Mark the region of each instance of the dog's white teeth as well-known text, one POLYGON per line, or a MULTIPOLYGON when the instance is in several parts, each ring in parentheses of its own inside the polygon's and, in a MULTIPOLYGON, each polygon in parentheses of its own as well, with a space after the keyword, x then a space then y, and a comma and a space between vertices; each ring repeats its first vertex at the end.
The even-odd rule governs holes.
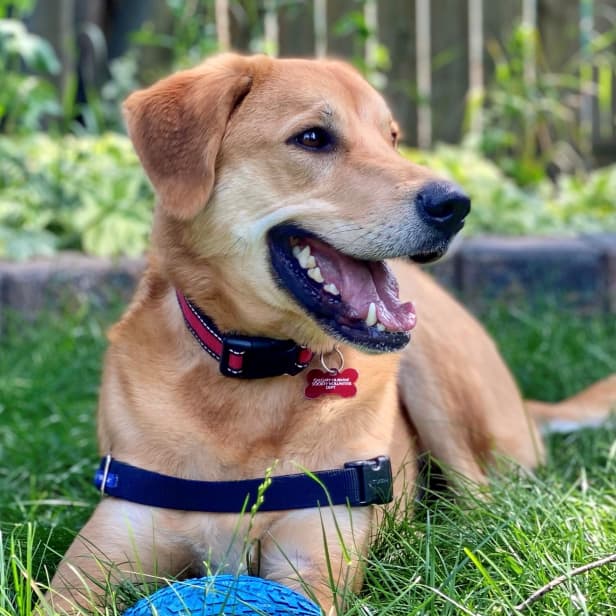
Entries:
POLYGON ((317 263, 315 257, 311 256, 307 259, 305 267, 307 269, 312 269, 317 267, 317 263))
POLYGON ((315 259, 311 255, 311 250, 309 245, 307 245, 302 249, 301 249, 297 255, 295 255, 300 265, 304 269, 309 269, 310 265, 309 266, 309 261, 315 259))
POLYGON ((369 308, 367 316, 365 320, 366 325, 369 327, 373 326, 377 323, 377 319, 376 306, 374 302, 371 302, 369 308))
POLYGON ((385 331, 385 325, 380 322, 377 322, 376 327, 377 330, 381 332, 385 331))
POLYGON ((307 273, 308 277, 309 277, 318 283, 323 283, 324 281, 321 271, 319 267, 313 267, 315 268, 308 269, 307 273))
POLYGON ((323 289, 327 292, 331 294, 336 296, 340 295, 340 292, 334 283, 329 283, 325 285, 324 285, 323 289))
POLYGON ((294 245, 292 249, 292 253, 293 255, 296 259, 299 258, 300 252, 301 254, 301 249, 299 245, 294 245))

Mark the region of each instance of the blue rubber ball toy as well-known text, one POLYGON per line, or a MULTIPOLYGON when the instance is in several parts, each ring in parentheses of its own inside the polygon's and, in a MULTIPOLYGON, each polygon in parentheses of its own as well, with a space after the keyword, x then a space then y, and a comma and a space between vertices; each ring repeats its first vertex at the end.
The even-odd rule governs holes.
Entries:
POLYGON ((295 616, 321 616, 321 610, 316 604, 298 593, 276 582, 249 576, 218 575, 181 581, 159 590, 150 596, 143 599, 124 612, 124 616, 295 616))

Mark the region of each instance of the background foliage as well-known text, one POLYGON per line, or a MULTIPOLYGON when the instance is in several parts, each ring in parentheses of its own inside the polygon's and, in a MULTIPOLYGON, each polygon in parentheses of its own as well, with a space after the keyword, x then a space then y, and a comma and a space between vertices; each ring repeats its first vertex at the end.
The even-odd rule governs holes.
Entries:
MULTIPOLYGON (((69 249, 100 255, 140 254, 146 247, 153 196, 123 131, 119 104, 128 93, 170 71, 192 65, 217 49, 212 0, 165 0, 166 13, 163 22, 155 15, 130 36, 131 43, 123 54, 110 61, 102 77, 92 69, 81 75, 83 96, 79 99, 75 74, 62 89, 53 84, 63 65, 49 42, 27 30, 24 24, 36 3, 32 0, 0 0, 0 73, 3 79, 0 95, 0 258, 22 259, 69 249)), ((515 23, 505 42, 487 41, 493 69, 483 96, 467 99, 467 136, 459 146, 440 144, 431 151, 401 150, 408 158, 429 166, 461 184, 473 199, 473 215, 469 219, 465 233, 534 234, 557 234, 616 230, 616 165, 591 171, 583 155, 587 138, 577 124, 579 72, 614 66, 616 30, 608 30, 591 40, 592 67, 575 56, 560 73, 549 70, 537 31, 515 23), (536 58, 536 78, 529 81, 525 65, 529 57, 536 58), (482 109, 482 131, 470 132, 478 106, 482 109)), ((330 26, 332 35, 352 40, 349 57, 375 85, 384 85, 392 60, 389 49, 375 40, 376 32, 366 19, 363 0, 358 0, 330 26), (369 62, 362 50, 369 39, 375 46, 369 62)), ((251 49, 264 51, 262 4, 255 2, 243 3, 244 19, 252 34, 251 49)), ((604 79, 596 94, 598 106, 612 105, 612 82, 604 79)), ((408 96, 417 97, 417 91, 408 86, 408 96)), ((97 37, 89 33, 90 44, 97 37)))
POLYGON ((71 136, 51 137, 40 132, 27 136, 0 140, 0 256, 22 259, 35 255, 48 255, 58 250, 80 250, 92 254, 108 256, 121 254, 138 255, 144 252, 149 232, 153 195, 128 138, 111 132, 101 136, 71 136))
MULTIPOLYGON (((140 255, 147 246, 154 195, 127 137, 116 132, 99 135, 66 135, 54 137, 41 133, 0 139, 0 257, 23 259, 38 255, 49 255, 59 250, 80 250, 97 256, 140 255)), ((402 153, 413 161, 426 165, 463 186, 473 200, 473 215, 469 217, 466 233, 531 234, 562 234, 616 231, 616 166, 596 170, 583 175, 563 175, 555 182, 545 179, 531 187, 520 187, 495 164, 482 156, 475 147, 468 143, 461 146, 439 145, 431 153, 403 148, 402 153)))

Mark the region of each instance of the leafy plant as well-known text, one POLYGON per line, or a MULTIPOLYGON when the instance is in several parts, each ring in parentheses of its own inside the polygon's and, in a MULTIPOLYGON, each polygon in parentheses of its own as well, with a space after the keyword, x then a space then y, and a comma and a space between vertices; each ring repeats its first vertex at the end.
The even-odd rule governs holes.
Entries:
POLYGON ((124 132, 124 123, 122 113, 122 103, 131 92, 141 87, 138 74, 138 54, 133 51, 130 51, 124 55, 111 61, 109 65, 109 79, 99 88, 85 84, 87 103, 76 105, 67 114, 71 130, 76 134, 99 134, 109 131, 124 132), (81 122, 71 121, 78 116, 81 122))
POLYGON ((32 11, 35 0, 0 0, 0 19, 20 19, 29 15, 32 11))
POLYGON ((376 40, 376 33, 366 18, 365 12, 361 10, 365 4, 365 0, 355 0, 359 7, 355 10, 351 10, 344 14, 334 25, 333 34, 338 37, 352 37, 353 43, 353 54, 350 60, 353 64, 375 88, 383 88, 387 82, 386 72, 390 69, 391 61, 388 48, 376 40), (369 58, 365 56, 364 49, 365 45, 370 45, 371 51, 369 58))
POLYGON ((506 235, 587 233, 602 231, 616 231, 616 166, 606 167, 584 175, 561 175, 555 183, 547 179, 537 182, 531 187, 520 187, 495 163, 482 156, 470 139, 462 146, 439 145, 432 152, 404 149, 403 154, 413 161, 426 166, 461 185, 467 191, 473 202, 472 213, 467 220, 466 232, 470 234, 483 233, 494 233, 506 235))
MULTIPOLYGON (((0 257, 24 259, 37 255, 49 255, 59 250, 81 250, 91 254, 110 256, 143 254, 147 245, 154 197, 128 138, 120 134, 111 133, 100 136, 73 136, 53 137, 37 134, 0 140, 0 257)), ((473 211, 467 223, 467 233, 532 234, 559 234, 579 232, 616 231, 616 166, 600 169, 584 177, 562 176, 556 185, 546 180, 531 188, 521 189, 493 163, 484 158, 473 148, 440 145, 434 152, 403 150, 405 156, 457 182, 467 190, 473 201, 473 211)))
POLYGON ((45 77, 56 74, 60 71, 60 63, 51 45, 44 39, 27 31, 24 25, 19 21, 11 19, 0 19, 0 72, 3 76, 2 88, 0 88, 0 129, 6 132, 27 132, 39 129, 42 118, 48 115, 58 115, 61 111, 56 90, 45 77))
POLYGON ((72 136, 54 138, 41 134, 12 139, 3 139, 0 143, 0 256, 22 259, 39 254, 49 254, 59 249, 72 249, 100 255, 143 254, 149 233, 153 195, 126 136, 110 133, 99 137, 83 136, 79 138, 72 136))
POLYGON ((518 25, 506 45, 502 46, 493 40, 486 45, 494 63, 493 77, 485 92, 483 101, 471 100, 467 111, 467 123, 472 126, 472 115, 482 109, 482 132, 477 136, 480 150, 520 185, 525 186, 539 182, 545 178, 550 166, 567 172, 584 171, 585 165, 584 156, 590 149, 588 130, 578 120, 580 101, 580 74, 591 83, 593 70, 596 66, 603 77, 598 91, 589 93, 598 96, 600 106, 611 105, 611 73, 606 74, 605 66, 613 66, 616 56, 612 50, 616 30, 594 38, 591 45, 592 53, 586 58, 575 57, 559 72, 550 71, 545 60, 538 31, 525 25, 518 25))
POLYGON ((593 231, 599 232, 604 231, 616 230, 616 166, 610 166, 593 172, 587 175, 564 175, 559 178, 553 199, 549 202, 551 211, 559 215, 564 225, 570 228, 580 228, 588 232, 593 231))
MULTIPOLYGON (((150 22, 145 24, 141 29, 132 36, 133 42, 140 48, 140 52, 152 48, 162 50, 169 61, 164 68, 164 72, 186 68, 195 65, 218 49, 214 19, 213 20, 214 6, 213 0, 194 0, 186 3, 182 0, 166 0, 166 4, 170 17, 167 30, 163 32, 156 31, 154 24, 150 22)), ((145 75, 147 82, 161 76, 156 72, 152 75, 145 75)))

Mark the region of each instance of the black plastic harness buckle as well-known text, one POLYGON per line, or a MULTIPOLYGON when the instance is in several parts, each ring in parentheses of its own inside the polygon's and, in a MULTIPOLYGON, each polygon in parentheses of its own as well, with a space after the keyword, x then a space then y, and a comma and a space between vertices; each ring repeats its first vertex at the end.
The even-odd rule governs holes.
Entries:
POLYGON ((353 461, 344 464, 344 468, 353 468, 357 470, 360 493, 360 505, 383 504, 387 504, 393 500, 393 479, 390 459, 386 456, 379 456, 372 459, 353 461))

